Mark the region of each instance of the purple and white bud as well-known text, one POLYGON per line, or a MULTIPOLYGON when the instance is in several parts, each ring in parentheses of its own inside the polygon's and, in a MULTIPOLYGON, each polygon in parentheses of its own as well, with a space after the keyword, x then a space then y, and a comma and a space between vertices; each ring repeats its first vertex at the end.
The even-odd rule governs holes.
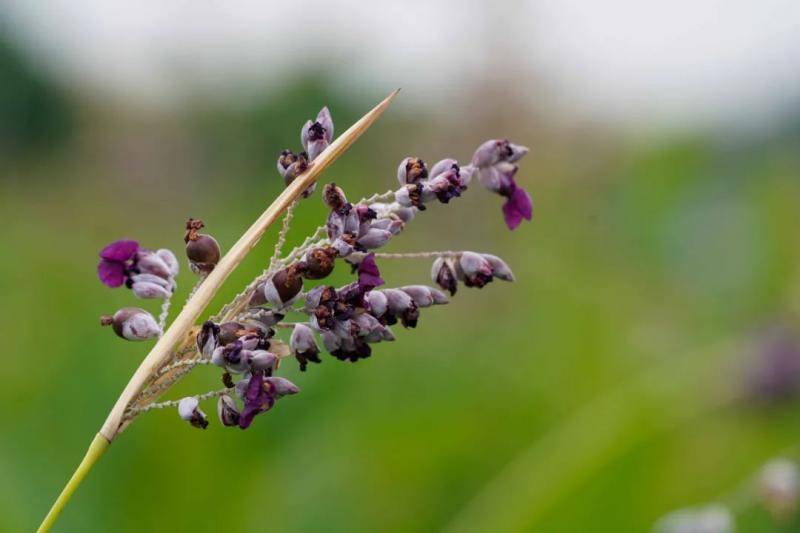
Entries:
POLYGON ((265 385, 270 387, 276 398, 280 398, 289 395, 293 395, 299 393, 301 389, 289 380, 282 377, 274 376, 272 377, 268 377, 264 379, 265 385))
POLYGON ((397 175, 398 181, 401 186, 409 184, 415 184, 428 178, 428 170, 423 160, 415 157, 407 157, 398 165, 397 175))
POLYGON ((220 421, 224 426, 229 427, 237 426, 239 422, 240 412, 234 400, 228 394, 224 394, 219 397, 217 408, 217 413, 220 421))
POLYGON ((357 243, 365 249, 377 249, 387 244, 393 235, 390 231, 374 228, 368 230, 365 234, 357 239, 357 243))
POLYGON ((303 279, 294 265, 279 271, 270 278, 264 285, 264 295, 266 299, 270 304, 279 309, 292 304, 302 290, 303 284, 303 279))
POLYGON ((245 351, 243 356, 251 371, 262 371, 269 375, 274 371, 277 366, 278 361, 278 357, 274 354, 264 350, 255 350, 251 351, 245 351))
POLYGON ((419 316, 419 308, 410 296, 406 293, 398 289, 386 289, 382 291, 386 296, 388 311, 384 317, 388 324, 396 323, 398 317, 400 318, 402 325, 407 328, 411 328, 416 327, 419 316))
POLYGON ((342 189, 334 183, 327 183, 323 190, 323 200, 325 204, 330 210, 340 212, 346 209, 350 205, 342 189))
POLYGON ((763 468, 760 477, 760 489, 762 500, 765 506, 775 519, 781 521, 788 519, 796 512, 800 493, 800 471, 795 463, 787 459, 775 459, 766 464, 763 468))
POLYGON ((514 281, 515 278, 510 268, 505 261, 498 257, 490 254, 480 254, 490 263, 492 270, 492 275, 496 278, 506 281, 514 281))
POLYGON ((119 310, 112 316, 103 316, 100 320, 103 326, 111 325, 113 330, 118 336, 127 340, 136 341, 141 341, 160 336, 161 330, 153 316, 148 312, 142 309, 134 307, 126 307, 119 310))
POLYGON ((195 397, 187 397, 180 400, 178 407, 179 416, 184 420, 188 421, 194 427, 202 429, 206 429, 208 425, 208 421, 206 415, 199 407, 199 400, 195 397))
POLYGON ((439 161, 431 168, 430 175, 432 179, 439 175, 451 169, 455 168, 457 172, 459 168, 458 164, 456 159, 451 158, 447 158, 439 161))
POLYGON ((433 282, 443 289, 449 291, 451 296, 456 293, 458 284, 458 270, 455 261, 449 257, 438 257, 432 265, 431 276, 433 282))
POLYGON ((385 340, 394 340, 394 337, 385 325, 372 315, 367 313, 360 313, 352 319, 352 323, 357 327, 357 335, 369 343, 376 343, 385 340))
POLYGON ((334 240, 331 244, 331 248, 335 251, 338 256, 343 258, 348 256, 354 251, 354 247, 346 240, 340 237, 334 240))
POLYGON ((241 373, 249 369, 249 363, 248 359, 249 351, 244 350, 242 342, 237 340, 226 345, 217 347, 212 354, 211 361, 214 365, 224 368, 230 372, 235 373, 241 373))
POLYGON ((293 354, 300 366, 300 371, 305 371, 307 367, 308 362, 320 363, 319 350, 312 329, 304 324, 299 323, 295 325, 290 338, 290 348, 293 354))
POLYGON ((469 287, 476 287, 481 288, 493 280, 493 270, 491 264, 481 254, 465 251, 460 254, 459 263, 460 269, 463 274, 464 284, 469 287))
POLYGON ((417 305, 422 308, 437 304, 444 304, 448 303, 448 299, 442 292, 430 287, 422 285, 412 285, 410 286, 400 287, 400 290, 408 294, 417 305))
POLYGON ((388 309, 388 300, 385 294, 381 291, 376 291, 374 290, 367 293, 365 297, 369 306, 370 313, 375 317, 378 318, 382 317, 388 309))
POLYGON ((156 253, 150 250, 140 250, 137 254, 136 268, 143 274, 151 274, 166 279, 170 279, 172 276, 172 268, 165 262, 163 258, 156 253))
MULTIPOLYGON (((406 208, 410 208, 415 207, 420 210, 425 210, 424 200, 423 196, 426 189, 425 185, 428 182, 422 182, 415 184, 410 184, 402 187, 394 192, 395 201, 400 205, 406 208)), ((429 192, 429 196, 436 195, 428 188, 429 192)))
POLYGON ((482 168, 492 166, 500 162, 505 162, 512 163, 522 158, 529 150, 528 148, 520 145, 515 145, 504 139, 488 140, 480 145, 473 156, 472 163, 475 167, 482 168))
POLYGON ((172 278, 176 277, 179 273, 180 268, 178 260, 174 253, 171 250, 162 248, 156 251, 156 254, 164 263, 167 266, 170 277, 172 278))
POLYGON ((305 150, 309 155, 309 159, 313 161, 332 141, 333 137, 333 123, 331 115, 327 107, 323 107, 314 122, 310 120, 306 122, 301 131, 301 141, 305 150))
POLYGON ((214 351, 219 345, 219 339, 220 327, 212 321, 206 321, 197 335, 197 344, 198 350, 204 358, 208 359, 212 356, 214 351))
POLYGON ((330 330, 323 330, 320 335, 325 348, 329 353, 333 353, 338 350, 341 346, 342 342, 341 338, 334 331, 330 330))
POLYGON ((138 283, 133 283, 131 288, 135 296, 142 299, 166 299, 171 296, 171 292, 165 289, 161 286, 150 282, 140 282, 138 283))

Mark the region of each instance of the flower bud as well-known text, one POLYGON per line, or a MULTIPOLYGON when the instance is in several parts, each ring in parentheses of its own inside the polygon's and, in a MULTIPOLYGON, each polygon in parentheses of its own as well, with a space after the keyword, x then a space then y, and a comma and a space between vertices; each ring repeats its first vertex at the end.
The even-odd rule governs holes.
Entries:
POLYGON ((161 331, 154 317, 149 313, 143 309, 132 307, 126 307, 119 310, 112 316, 105 316, 101 317, 101 325, 111 325, 113 330, 118 336, 127 340, 136 341, 147 340, 159 336, 161 331))
POLYGON ((305 371, 307 366, 308 362, 320 363, 319 352, 312 329, 304 324, 299 323, 295 325, 290 338, 290 347, 292 352, 299 364, 301 371, 305 371))
POLYGON ((206 429, 208 425, 208 421, 206 415, 199 407, 199 400, 195 397, 187 397, 182 399, 181 399, 178 405, 178 411, 181 418, 189 422, 194 427, 202 429, 206 429))
POLYGON ((419 316, 419 308, 409 295, 398 289, 386 289, 382 291, 387 296, 387 302, 388 312, 385 318, 388 324, 392 324, 396 323, 398 316, 403 326, 407 328, 412 328, 416 327, 419 316))
POLYGON ((489 254, 481 254, 483 258, 487 260, 491 266, 493 276, 504 281, 514 281, 515 279, 513 273, 508 265, 499 257, 489 254))
POLYGON ((202 356, 207 359, 211 357, 214 351, 219 345, 219 339, 220 327, 212 321, 206 321, 197 335, 197 347, 202 356))
POLYGON ((136 266, 140 273, 155 275, 164 279, 171 279, 172 277, 170 265, 167 264, 161 256, 151 250, 141 250, 137 253, 136 266))
POLYGON ((437 162, 431 169, 430 174, 431 178, 434 178, 447 171, 454 169, 458 171, 459 167, 457 161, 451 158, 447 158, 437 162))
POLYGON ((381 291, 376 291, 374 290, 367 293, 365 297, 367 300, 371 314, 377 318, 381 318, 386 312, 388 308, 388 303, 386 295, 381 291))
POLYGON ((763 502, 768 511, 778 520, 786 520, 796 511, 800 492, 800 471, 795 463, 786 459, 775 459, 766 464, 762 470, 760 478, 760 489, 763 502))
POLYGON ((424 188, 422 183, 418 183, 416 184, 410 184, 402 187, 395 192, 395 200, 402 206, 408 208, 415 207, 420 210, 425 210, 426 208, 423 201, 423 192, 424 188))
POLYGON ((323 190, 323 200, 326 206, 333 211, 339 212, 345 209, 349 204, 343 190, 334 183, 327 183, 323 190))
POLYGON ((314 248, 306 253, 304 257, 301 270, 304 278, 311 280, 325 279, 333 271, 335 264, 335 259, 337 252, 330 246, 314 248))
POLYGON ((223 346, 218 346, 212 354, 211 362, 215 365, 224 368, 233 373, 241 373, 249 368, 249 362, 246 357, 248 354, 244 349, 242 342, 238 340, 223 346))
POLYGON ((177 276, 180 270, 179 263, 175 255, 171 250, 167 249, 160 249, 155 252, 158 257, 162 260, 167 267, 171 278, 173 278, 177 276))
POLYGON ((401 186, 408 184, 415 184, 428 178, 428 170, 423 160, 415 157, 407 157, 398 165, 397 177, 401 186))
POLYGON ((501 162, 507 162, 512 163, 522 158, 529 150, 528 148, 520 145, 515 145, 504 139, 490 140, 480 145, 473 156, 472 163, 475 167, 482 168, 491 166, 501 162))
POLYGON ((186 243, 186 254, 189 260, 192 270, 197 273, 209 273, 219 261, 221 254, 219 245, 215 239, 209 235, 197 233, 205 226, 201 220, 190 218, 186 224, 186 233, 184 239, 186 243))
POLYGON ((251 371, 262 371, 269 375, 273 372, 277 365, 278 359, 276 355, 264 350, 254 350, 245 354, 245 359, 251 371))
POLYGON ((466 251, 461 253, 459 261, 459 265, 464 277, 465 285, 469 287, 476 287, 481 288, 492 281, 492 268, 490 263, 481 255, 473 252, 466 251))
POLYGON ((451 296, 455 294, 457 290, 457 268, 452 258, 446 257, 439 257, 433 262, 431 274, 433 282, 443 289, 449 291, 451 296))
POLYGON ((132 282, 131 287, 132 291, 136 297, 143 299, 152 299, 154 298, 167 299, 171 297, 172 292, 159 284, 147 281, 140 281, 138 282, 132 282))
POLYGON ((289 380, 281 377, 273 376, 275 377, 268 377, 264 379, 265 385, 271 388, 275 396, 278 398, 289 395, 293 395, 299 393, 301 389, 289 380))
POLYGON ((288 306, 294 301, 301 291, 303 287, 303 281, 295 266, 290 266, 279 271, 270 278, 264 285, 264 293, 266 300, 276 308, 282 308, 288 306))
POLYGON ((331 244, 331 246, 336 253, 338 257, 344 258, 351 254, 354 250, 353 244, 352 244, 345 239, 340 237, 334 240, 331 244))
POLYGON ((219 397, 217 408, 217 411, 220 422, 227 427, 237 426, 239 424, 240 412, 234 400, 228 394, 224 394, 219 397))
POLYGON ((314 160, 332 141, 333 137, 333 120, 327 107, 323 107, 317 116, 316 121, 307 121, 301 131, 301 141, 305 150, 309 155, 310 160, 314 160))
POLYGON ((438 290, 422 285, 412 285, 410 286, 400 287, 400 290, 408 294, 417 305, 422 308, 437 304, 443 304, 448 303, 446 296, 438 290))
POLYGON ((387 244, 393 235, 390 231, 379 229, 370 229, 363 235, 358 238, 357 243, 365 249, 374 249, 379 248, 387 244))
POLYGON ((259 332, 262 337, 268 338, 274 336, 274 331, 273 327, 283 319, 285 315, 272 310, 262 309, 251 309, 241 318, 243 326, 259 332))

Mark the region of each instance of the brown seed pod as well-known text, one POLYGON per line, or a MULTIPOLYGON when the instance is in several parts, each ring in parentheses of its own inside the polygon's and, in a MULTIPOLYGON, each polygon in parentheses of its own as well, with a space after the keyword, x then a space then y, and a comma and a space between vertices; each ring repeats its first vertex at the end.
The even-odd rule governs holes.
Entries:
POLYGON ((316 280, 326 278, 333 271, 335 263, 336 251, 329 246, 319 248, 315 248, 308 252, 303 263, 301 271, 304 278, 311 280, 316 280))
POLYGON ((212 236, 197 232, 205 226, 201 220, 190 218, 186 224, 186 233, 184 239, 186 243, 186 253, 193 271, 209 273, 219 261, 221 254, 219 244, 212 236))

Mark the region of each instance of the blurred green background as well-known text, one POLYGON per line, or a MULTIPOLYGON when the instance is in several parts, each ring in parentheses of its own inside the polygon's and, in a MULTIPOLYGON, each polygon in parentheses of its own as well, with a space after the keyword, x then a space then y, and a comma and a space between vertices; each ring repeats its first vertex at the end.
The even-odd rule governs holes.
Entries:
MULTIPOLYGON (((535 94, 505 93, 502 85, 478 84, 435 114, 407 93, 325 176, 356 198, 395 187, 395 165, 408 154, 433 162, 449 155, 466 161, 480 141, 501 136, 532 147, 517 176, 534 199, 534 220, 509 233, 501 222, 500 199, 474 185, 462 199, 422 212, 387 251, 466 249, 499 254, 514 268, 516 284, 494 282, 482 290, 462 288, 448 306, 424 310, 417 330, 396 329, 397 342, 378 345, 372 358, 353 365, 328 357, 302 374, 290 363, 280 370, 303 389, 243 432, 213 425, 204 433, 188 426, 171 410, 148 413, 122 434, 81 487, 56 524, 59 531, 648 531, 657 518, 675 508, 731 499, 731 493, 766 461, 800 442, 797 394, 800 390, 800 251, 797 231, 800 190, 800 113, 796 107, 771 127, 745 132, 721 129, 667 129, 638 135, 612 124, 592 121, 564 123, 529 105, 535 94)), ((346 89, 335 74, 306 68, 277 87, 254 90, 243 105, 235 93, 212 100, 191 96, 175 109, 151 108, 104 97, 60 81, 25 55, 10 36, 0 50, 0 331, 5 345, 0 407, 0 531, 27 531, 37 526, 150 344, 125 343, 99 327, 97 317, 134 302, 129 291, 104 289, 95 277, 97 251, 110 240, 130 236, 149 246, 180 250, 186 217, 201 217, 226 249, 283 188, 273 164, 280 149, 298 146, 300 124, 328 104, 340 133, 395 86, 346 89)), ((215 311, 266 265, 275 235, 273 229, 233 276, 208 310, 215 311)), ((383 261, 379 266, 389 285, 429 282, 430 262, 383 261)), ((800 523, 777 524, 757 505, 744 504, 736 512, 740 531, 799 531, 800 523)), ((318 193, 298 208, 289 241, 295 245, 326 216, 318 193)), ((200 368, 169 393, 173 398, 218 387, 218 372, 200 368)), ((183 302, 194 279, 184 267, 175 303, 183 302)), ((350 275, 339 265, 333 279, 344 284, 350 275)))

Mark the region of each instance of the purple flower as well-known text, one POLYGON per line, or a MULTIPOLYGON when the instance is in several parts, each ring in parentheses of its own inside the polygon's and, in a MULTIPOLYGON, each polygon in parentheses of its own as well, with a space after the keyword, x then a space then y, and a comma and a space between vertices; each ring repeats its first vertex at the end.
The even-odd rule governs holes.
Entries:
POLYGON ((514 230, 521 222, 523 218, 530 221, 532 217, 532 201, 528 193, 522 188, 518 186, 512 180, 512 189, 506 201, 502 207, 505 222, 510 230, 514 230))
POLYGON ((250 426, 255 416, 272 408, 275 402, 274 387, 270 386, 264 379, 262 372, 256 372, 250 378, 244 394, 244 408, 239 419, 239 427, 244 430, 250 426))
POLYGON ((380 277, 380 273, 374 258, 375 257, 374 253, 369 253, 361 262, 358 267, 358 287, 365 292, 368 292, 375 288, 384 284, 384 280, 380 277))
POLYGON ((118 240, 108 245, 102 249, 99 255, 101 259, 97 268, 98 276, 102 283, 109 287, 115 288, 124 284, 126 280, 128 272, 139 249, 138 242, 131 240, 118 240))

